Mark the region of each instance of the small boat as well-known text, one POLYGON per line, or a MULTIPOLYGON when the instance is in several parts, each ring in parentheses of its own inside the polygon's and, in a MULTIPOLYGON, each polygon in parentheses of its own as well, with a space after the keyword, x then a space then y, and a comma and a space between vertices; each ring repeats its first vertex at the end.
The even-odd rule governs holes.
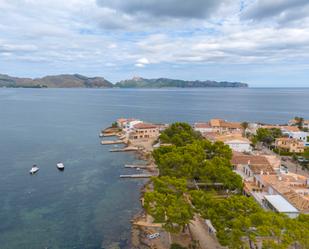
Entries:
POLYGON ((37 165, 33 165, 30 171, 29 172, 30 174, 34 174, 38 172, 39 171, 39 167, 38 169, 37 165))
POLYGON ((60 162, 58 163, 57 164, 57 168, 60 170, 64 170, 64 164, 60 162))

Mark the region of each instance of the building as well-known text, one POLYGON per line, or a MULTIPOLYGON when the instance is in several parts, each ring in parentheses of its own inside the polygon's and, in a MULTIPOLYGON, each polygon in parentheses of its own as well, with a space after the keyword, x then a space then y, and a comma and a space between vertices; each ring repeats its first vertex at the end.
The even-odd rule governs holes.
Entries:
POLYGON ((216 136, 215 139, 217 141, 221 141, 225 144, 229 146, 233 151, 240 152, 251 152, 252 150, 251 143, 248 139, 241 136, 241 134, 234 134, 230 135, 226 135, 216 136))
POLYGON ((242 176, 243 179, 250 179, 250 177, 253 182, 253 176, 259 174, 268 174, 266 175, 272 174, 276 174, 275 170, 266 157, 262 156, 252 155, 247 155, 238 153, 234 153, 231 162, 235 171, 242 176))
POLYGON ((283 126, 281 129, 283 135, 288 136, 286 137, 297 139, 303 141, 304 145, 307 141, 308 136, 309 138, 309 134, 308 132, 300 131, 298 127, 294 126, 283 126))
POLYGON ((306 177, 298 174, 288 173, 289 174, 268 175, 256 176, 254 180, 257 186, 264 192, 268 195, 280 195, 285 198, 288 202, 296 208, 302 213, 309 214, 309 179, 306 177))
POLYGON ((280 195, 265 195, 264 198, 264 202, 267 207, 273 211, 280 213, 284 213, 285 214, 291 218, 295 218, 299 215, 299 211, 284 198, 280 195))
POLYGON ((193 126, 193 128, 194 130, 199 132, 203 134, 204 133, 208 133, 213 131, 213 130, 209 123, 208 122, 204 122, 202 123, 195 123, 193 126))
POLYGON ((284 137, 285 138, 277 138, 275 142, 275 146, 277 149, 293 153, 302 153, 304 152, 305 144, 303 141, 296 139, 292 138, 288 138, 284 137))
POLYGON ((143 123, 143 121, 136 119, 132 118, 126 119, 128 118, 121 118, 116 121, 118 127, 122 129, 127 132, 131 130, 135 124, 142 123, 143 123))
POLYGON ((241 125, 241 123, 235 122, 228 122, 224 120, 220 119, 211 119, 209 123, 209 124, 211 127, 213 132, 216 132, 221 134, 226 133, 242 133, 243 129, 241 125))
POLYGON ((134 125, 130 133, 129 134, 129 139, 132 140, 154 140, 158 138, 159 136, 159 127, 153 124, 142 123, 138 123, 134 125))
MULTIPOLYGON (((309 129, 309 120, 304 120, 303 123, 303 128, 309 129)), ((287 123, 291 126, 296 126, 297 125, 297 121, 294 119, 291 120, 287 123)))

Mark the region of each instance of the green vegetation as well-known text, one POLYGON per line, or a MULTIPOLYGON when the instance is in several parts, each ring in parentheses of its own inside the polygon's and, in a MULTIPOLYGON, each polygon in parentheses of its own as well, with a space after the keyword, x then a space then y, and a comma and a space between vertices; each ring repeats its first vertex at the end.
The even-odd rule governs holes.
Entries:
POLYGON ((246 134, 246 130, 249 126, 249 123, 247 122, 242 122, 241 125, 243 129, 243 136, 244 136, 248 135, 246 134))
POLYGON ((296 121, 295 124, 298 128, 302 130, 303 128, 304 118, 303 117, 299 117, 297 116, 293 119, 296 121))
MULTIPOLYGON (((204 218, 211 220, 217 231, 217 236, 221 244, 230 248, 256 248, 257 241, 262 241, 264 248, 274 249, 283 248, 308 249, 309 216, 301 215, 296 219, 291 219, 284 215, 265 211, 251 198, 239 195, 242 189, 242 179, 232 171, 230 161, 232 153, 229 147, 220 142, 212 143, 204 139, 187 124, 183 123, 175 123, 163 132, 160 138, 162 142, 172 144, 156 149, 152 154, 160 170, 160 176, 152 179, 153 190, 146 193, 144 197, 144 206, 147 212, 154 217, 155 221, 162 223, 165 229, 170 232, 178 232, 183 231, 193 218, 195 212, 199 214, 204 218), (199 184, 200 190, 190 190, 189 187, 196 186, 192 183, 199 184), (220 190, 216 187, 220 185, 220 190)), ((275 137, 281 135, 275 128, 270 131, 260 130, 257 136, 261 139, 271 136, 275 137)), ((181 248, 177 244, 170 248, 181 248)))
POLYGON ((189 144, 196 140, 201 140, 201 134, 198 132, 194 131, 190 125, 186 123, 174 123, 167 129, 161 134, 160 139, 163 143, 169 143, 173 144, 177 146, 183 146, 187 144, 189 144))
POLYGON ((191 81, 179 80, 163 78, 153 79, 147 79, 139 77, 134 77, 133 79, 125 80, 119 82, 115 84, 116 87, 125 88, 152 88, 175 87, 183 88, 210 87, 248 87, 248 85, 244 83, 236 82, 229 82, 205 81, 191 81))
POLYGON ((117 122, 113 122, 111 127, 114 128, 118 128, 118 126, 117 122))
POLYGON ((261 142, 269 146, 274 142, 276 138, 282 137, 283 135, 280 129, 278 128, 269 128, 271 129, 264 128, 260 128, 257 130, 257 134, 253 137, 252 141, 254 145, 255 144, 258 142, 261 142))
POLYGON ((154 218, 155 222, 164 223, 164 228, 168 231, 173 233, 182 231, 190 221, 193 217, 193 209, 187 200, 184 194, 187 192, 185 179, 179 179, 172 177, 162 177, 158 178, 153 178, 154 191, 145 193, 144 206, 148 213, 154 218))
POLYGON ((213 193, 209 193, 202 191, 191 191, 192 202, 197 211, 206 219, 210 219, 217 231, 217 238, 222 245, 231 248, 246 248, 246 244, 250 248, 255 248, 254 245, 258 240, 262 240, 263 244, 263 248, 308 248, 309 244, 309 238, 305 235, 309 233, 309 215, 301 215, 296 219, 291 219, 284 215, 264 210, 251 198, 236 195, 225 198, 215 198, 213 193))
POLYGON ((309 159, 309 147, 306 147, 304 151, 303 156, 307 159, 309 159))

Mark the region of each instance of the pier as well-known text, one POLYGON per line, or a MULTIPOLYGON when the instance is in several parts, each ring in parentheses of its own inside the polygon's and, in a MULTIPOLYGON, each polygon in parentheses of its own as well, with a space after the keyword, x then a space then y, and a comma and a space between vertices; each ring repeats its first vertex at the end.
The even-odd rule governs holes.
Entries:
POLYGON ((136 164, 130 165, 131 164, 127 164, 126 163, 125 168, 137 168, 144 169, 148 169, 155 168, 153 166, 149 165, 140 165, 136 164))
POLYGON ((133 174, 131 175, 120 175, 120 178, 149 178, 153 177, 153 175, 147 174, 133 174))
POLYGON ((111 152, 124 152, 137 151, 140 149, 136 147, 124 147, 126 148, 114 149, 108 150, 111 152))
POLYGON ((101 144, 104 145, 121 144, 125 143, 124 142, 123 140, 108 140, 104 141, 105 140, 101 141, 101 144))
POLYGON ((110 137, 117 136, 120 134, 116 133, 102 133, 101 132, 100 137, 110 137))

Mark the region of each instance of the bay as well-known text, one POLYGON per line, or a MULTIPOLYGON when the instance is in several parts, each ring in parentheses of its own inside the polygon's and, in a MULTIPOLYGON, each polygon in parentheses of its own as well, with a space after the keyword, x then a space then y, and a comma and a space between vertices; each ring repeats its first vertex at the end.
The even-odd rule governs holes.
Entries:
POLYGON ((123 166, 136 160, 135 155, 131 153, 109 153, 110 146, 100 146, 99 131, 120 117, 135 117, 146 121, 168 123, 176 121, 195 122, 217 117, 234 121, 258 121, 268 123, 285 123, 294 116, 309 118, 309 88, 301 88, 197 89, 11 89, 1 88, 0 94, 0 249, 7 249, 71 248, 82 249, 94 249, 117 244, 121 249, 128 246, 130 234, 130 218, 140 210, 139 191, 143 184, 140 180, 121 180, 118 175, 131 172, 123 166), (36 176, 30 176, 28 172, 33 163, 39 164, 40 170, 36 176), (62 161, 66 167, 63 173, 56 170, 57 161, 62 161))

